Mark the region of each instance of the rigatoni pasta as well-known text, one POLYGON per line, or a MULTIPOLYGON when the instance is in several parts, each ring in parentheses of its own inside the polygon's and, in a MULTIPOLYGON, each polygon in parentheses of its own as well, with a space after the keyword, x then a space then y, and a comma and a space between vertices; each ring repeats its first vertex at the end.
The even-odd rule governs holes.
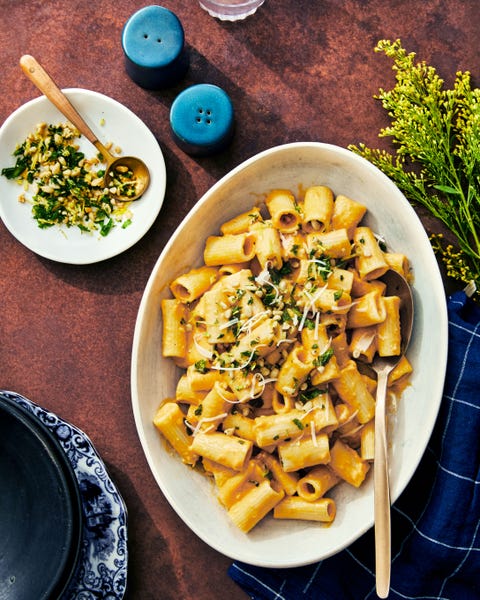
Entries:
POLYGON ((332 190, 325 186, 312 186, 306 190, 303 205, 303 212, 302 229, 307 232, 316 231, 322 231, 329 228, 334 208, 334 196, 332 190))
MULTIPOLYGON (((162 300, 163 331, 162 352, 184 370, 177 384, 176 397, 163 399, 153 423, 186 464, 201 469, 215 482, 218 499, 234 523, 247 533, 269 513, 275 518, 332 522, 337 510, 331 491, 340 483, 360 488, 367 476, 373 457, 376 378, 370 366, 377 353, 383 356, 400 354, 400 298, 386 295, 381 277, 391 268, 409 277, 407 256, 388 250, 372 229, 362 222, 367 207, 320 184, 296 195, 290 190, 278 189, 267 192, 264 203, 225 222, 205 243, 204 264, 177 276, 169 286, 174 297, 162 300)), ((412 369, 405 357, 389 377, 389 392, 392 397, 402 393, 412 369)))

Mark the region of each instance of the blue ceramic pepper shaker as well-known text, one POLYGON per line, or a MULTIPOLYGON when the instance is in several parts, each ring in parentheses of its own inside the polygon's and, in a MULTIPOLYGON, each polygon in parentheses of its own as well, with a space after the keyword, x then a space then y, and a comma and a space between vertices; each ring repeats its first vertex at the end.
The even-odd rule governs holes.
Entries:
POLYGON ((173 139, 182 150, 191 155, 203 156, 215 153, 224 149, 231 140, 234 130, 234 112, 232 103, 227 93, 218 86, 210 84, 197 84, 185 89, 177 96, 172 105, 170 113, 170 123, 173 139))
POLYGON ((169 10, 161 6, 152 5, 143 8, 134 13, 125 24, 122 33, 122 47, 124 52, 126 70, 131 79, 140 86, 147 89, 156 90, 171 86, 178 82, 187 70, 189 61, 185 48, 185 39, 183 27, 177 16, 169 10))

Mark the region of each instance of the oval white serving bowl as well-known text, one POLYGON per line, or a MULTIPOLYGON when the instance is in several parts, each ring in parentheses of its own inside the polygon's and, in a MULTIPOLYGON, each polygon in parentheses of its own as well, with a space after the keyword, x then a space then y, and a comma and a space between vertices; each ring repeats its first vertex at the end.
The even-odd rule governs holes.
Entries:
POLYGON ((328 527, 310 522, 278 520, 268 517, 248 534, 241 533, 230 521, 215 495, 213 485, 206 477, 184 465, 162 440, 151 420, 163 398, 173 396, 180 371, 161 355, 161 298, 170 296, 168 285, 174 277, 194 266, 202 264, 204 243, 208 235, 218 235, 222 222, 250 208, 272 188, 287 188, 293 191, 315 184, 327 185, 337 194, 342 193, 366 205, 369 211, 365 221, 377 233, 384 237, 390 249, 405 253, 410 259, 414 277, 415 320, 413 338, 407 355, 415 368, 411 384, 400 400, 390 436, 391 466, 391 494, 394 501, 407 485, 423 454, 433 429, 441 400, 446 366, 448 326, 444 289, 436 260, 424 228, 408 201, 390 180, 366 160, 343 148, 321 143, 299 142, 271 148, 244 162, 220 180, 201 198, 182 222, 157 261, 143 295, 135 329, 132 358, 132 405, 138 433, 150 467, 159 486, 171 505, 188 526, 210 546, 233 559, 260 566, 276 568, 301 566, 321 560, 347 547, 373 525, 373 468, 363 488, 355 489, 347 484, 340 484, 332 494, 338 504, 335 522, 328 527))

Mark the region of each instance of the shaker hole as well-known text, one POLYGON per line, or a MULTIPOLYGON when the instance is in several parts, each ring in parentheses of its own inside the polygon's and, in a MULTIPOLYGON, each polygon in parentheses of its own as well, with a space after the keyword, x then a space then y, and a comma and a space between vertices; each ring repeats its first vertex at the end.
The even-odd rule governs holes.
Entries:
POLYGON ((160 43, 162 43, 162 39, 161 38, 157 38, 157 42, 160 43))
POLYGON ((145 38, 143 39, 148 39, 148 37, 149 37, 147 33, 144 33, 143 37, 145 38))

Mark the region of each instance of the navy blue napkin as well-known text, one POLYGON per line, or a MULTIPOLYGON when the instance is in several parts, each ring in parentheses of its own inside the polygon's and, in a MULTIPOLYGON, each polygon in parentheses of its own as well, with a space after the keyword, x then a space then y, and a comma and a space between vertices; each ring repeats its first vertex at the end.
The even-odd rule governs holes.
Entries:
MULTIPOLYGON (((392 566, 390 599, 399 600, 480 600, 480 308, 461 291, 448 298, 449 332, 449 346, 446 379, 440 411, 431 439, 417 471, 404 492, 392 507, 392 566)), ((231 565, 229 574, 254 600, 346 600, 375 599, 374 537, 373 528, 356 542, 340 553, 319 563, 294 569, 264 569, 236 562, 231 565)))

